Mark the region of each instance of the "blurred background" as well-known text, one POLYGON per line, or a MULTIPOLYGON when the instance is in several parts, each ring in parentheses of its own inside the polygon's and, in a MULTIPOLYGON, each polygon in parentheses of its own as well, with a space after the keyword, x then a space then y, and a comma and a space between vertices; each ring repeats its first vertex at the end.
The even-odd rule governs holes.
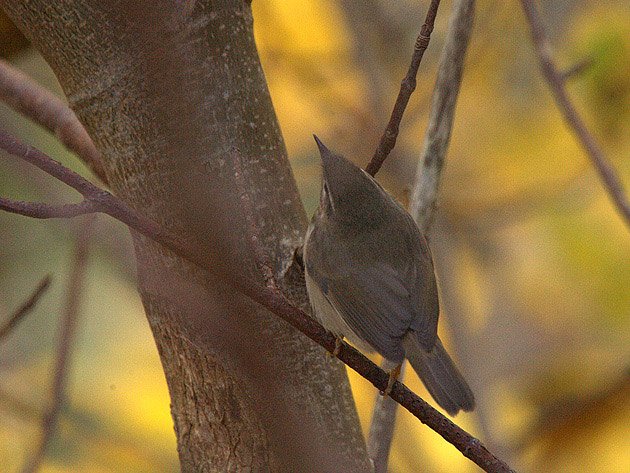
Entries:
MULTIPOLYGON (((630 472, 630 232, 612 206, 594 170, 563 121, 541 76, 518 2, 480 1, 441 190, 437 217, 430 236, 444 304, 440 333, 475 391, 479 409, 455 419, 519 471, 630 472)), ((320 170, 312 133, 317 133, 331 148, 365 166, 383 131, 429 2, 371 0, 253 1, 257 39, 263 64, 307 213, 312 213, 318 201, 320 170)), ((136 288, 130 236, 122 225, 101 216, 97 218, 70 375, 67 403, 42 468, 46 472, 135 472, 178 471, 178 463, 167 390, 158 357, 136 288)), ((17 471, 34 447, 49 394, 59 318, 72 259, 75 223, 71 221, 41 221, 0 212, 0 322, 29 296, 43 275, 53 274, 52 286, 35 309, 0 345, 0 471, 17 471)), ((567 68, 587 64, 568 80, 569 91, 629 190, 630 180, 630 4, 623 0, 593 2, 556 0, 541 5, 558 64, 567 68)), ((413 183, 451 3, 444 0, 418 78, 418 87, 403 121, 398 144, 377 179, 404 203, 413 183)), ((477 471, 476 467, 445 441, 406 412, 400 411, 390 462, 393 473, 477 471)), ((0 156, 0 196, 60 203, 78 197, 36 169, 4 155, 0 156)), ((0 26, 0 54, 46 87, 62 95, 49 67, 3 17, 0 26)), ((0 125, 88 177, 90 172, 53 137, 0 104, 0 125)), ((377 393, 367 382, 349 372, 360 416, 366 430, 377 393)), ((424 398, 429 396, 410 369, 405 381, 424 398)))

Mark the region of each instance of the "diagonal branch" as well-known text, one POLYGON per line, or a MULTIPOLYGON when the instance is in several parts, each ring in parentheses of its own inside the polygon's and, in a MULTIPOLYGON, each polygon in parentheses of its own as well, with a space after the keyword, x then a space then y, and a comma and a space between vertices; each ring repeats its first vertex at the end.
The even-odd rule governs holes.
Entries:
POLYGON ((426 233, 432 222, 441 175, 454 121, 457 99, 461 85, 465 57, 474 21, 474 0, 458 0, 454 5, 448 32, 438 71, 429 120, 423 144, 410 206, 410 211, 422 231, 426 233))
POLYGON ((30 163, 74 189, 84 197, 84 202, 59 206, 37 203, 20 202, 7 199, 0 200, 0 209, 28 216, 35 213, 38 218, 51 218, 66 217, 65 213, 74 214, 69 216, 102 212, 126 224, 131 228, 157 241, 186 259, 193 261, 199 259, 193 246, 168 232, 155 222, 129 208, 121 201, 109 192, 100 188, 35 148, 22 142, 4 130, 0 130, 0 148, 30 163), (183 256, 175 248, 185 252, 187 256, 183 256), (87 207, 92 207, 91 212, 87 207))
POLYGON ((587 70, 593 66, 594 61, 594 57, 587 57, 577 62, 560 73, 563 80, 565 82, 583 73, 587 70))
POLYGON ((101 155, 94 145, 89 135, 73 111, 59 98, 48 90, 38 84, 29 77, 0 58, 0 99, 16 110, 56 135, 67 148, 77 154, 100 180, 104 183, 108 183, 102 163, 101 155))
POLYGON ((608 161, 600 145, 588 129, 571 100, 565 87, 565 78, 554 63, 551 52, 551 48, 544 29, 541 17, 534 4, 533 0, 520 0, 531 30, 531 34, 542 72, 551 90, 557 105, 567 123, 573 131, 599 174, 605 189, 626 224, 630 226, 630 204, 624 192, 623 186, 614 169, 608 161))
POLYGON ((72 269, 68 286, 66 304, 63 316, 60 322, 60 332, 53 379, 50 405, 44 413, 40 438, 36 449, 31 457, 23 467, 22 473, 33 473, 37 471, 44 457, 48 446, 54 434, 61 409, 65 401, 65 392, 71 351, 74 344, 79 307, 84 287, 87 265, 88 250, 93 217, 89 221, 79 227, 80 233, 77 238, 72 269))
POLYGON ((432 0, 427 13, 425 20, 415 44, 411 62, 407 74, 404 78, 389 121, 375 153, 365 169, 372 177, 376 174, 395 145, 399 131, 400 123, 410 98, 416 87, 416 76, 425 51, 428 47, 439 5, 440 0, 432 0))
MULTIPOLYGON (((161 244, 179 256, 210 272, 239 291, 284 320, 330 352, 336 351, 336 338, 302 310, 294 305, 273 285, 262 286, 244 276, 235 274, 234 268, 220 266, 212 256, 197 250, 193 243, 173 235, 151 220, 126 205, 114 195, 97 187, 38 150, 23 144, 5 132, 0 131, 0 147, 32 163, 82 193, 84 197, 94 203, 95 211, 105 213, 124 223, 132 229, 161 244)), ((389 396, 457 448, 464 455, 488 472, 509 472, 510 468, 490 452, 475 438, 453 423, 401 383, 396 382, 389 396)), ((345 344, 338 355, 339 359, 373 384, 377 389, 384 391, 388 384, 389 375, 355 349, 345 344)))
POLYGON ((0 209, 8 212, 39 219, 58 218, 66 218, 93 213, 98 211, 92 201, 84 200, 80 203, 72 204, 54 205, 37 202, 33 202, 19 201, 6 198, 0 196, 0 209))
POLYGON ((0 340, 4 339, 21 320, 29 313, 30 313, 41 297, 46 291, 50 285, 52 276, 48 275, 43 278, 30 296, 7 320, 4 324, 0 326, 0 340))

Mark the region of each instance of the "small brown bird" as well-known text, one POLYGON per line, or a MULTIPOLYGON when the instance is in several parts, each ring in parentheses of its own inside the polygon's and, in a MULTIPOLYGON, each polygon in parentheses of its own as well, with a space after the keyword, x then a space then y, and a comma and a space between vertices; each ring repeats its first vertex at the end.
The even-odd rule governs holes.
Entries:
POLYGON ((367 173, 342 157, 334 154, 315 136, 322 158, 323 184, 319 206, 308 229, 303 252, 307 290, 315 314, 325 328, 340 338, 346 337, 362 351, 378 351, 385 359, 399 366, 406 357, 436 402, 452 416, 460 410, 469 411, 475 407, 474 397, 468 385, 445 350, 437 334, 439 310, 438 292, 431 254, 427 242, 410 215, 367 173))

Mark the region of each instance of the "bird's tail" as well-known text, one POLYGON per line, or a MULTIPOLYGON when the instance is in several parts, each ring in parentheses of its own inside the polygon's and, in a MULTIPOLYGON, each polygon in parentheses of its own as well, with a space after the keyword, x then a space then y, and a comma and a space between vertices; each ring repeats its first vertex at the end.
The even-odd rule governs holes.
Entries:
POLYGON ((407 358, 433 398, 446 412, 452 416, 456 415, 460 410, 467 411, 474 410, 475 402, 473 394, 467 383, 444 348, 439 338, 436 341, 434 348, 429 352, 423 349, 419 342, 415 333, 411 331, 402 339, 407 358))

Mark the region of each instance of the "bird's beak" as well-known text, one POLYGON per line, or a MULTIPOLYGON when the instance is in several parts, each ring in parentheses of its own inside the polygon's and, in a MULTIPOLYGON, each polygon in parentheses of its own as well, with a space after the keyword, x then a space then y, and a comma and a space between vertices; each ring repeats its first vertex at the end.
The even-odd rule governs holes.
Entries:
POLYGON ((321 155, 329 155, 333 153, 322 143, 322 142, 316 135, 313 135, 314 138, 318 146, 321 155))

